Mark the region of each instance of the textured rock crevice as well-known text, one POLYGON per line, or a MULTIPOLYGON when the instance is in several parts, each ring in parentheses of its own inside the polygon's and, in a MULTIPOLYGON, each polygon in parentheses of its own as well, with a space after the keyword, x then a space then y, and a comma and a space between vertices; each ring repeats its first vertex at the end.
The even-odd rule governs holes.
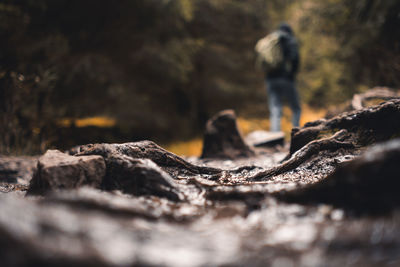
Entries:
POLYGON ((139 142, 120 144, 92 144, 80 146, 77 153, 73 154, 76 156, 89 155, 102 155, 106 162, 111 163, 116 159, 126 156, 135 159, 149 159, 152 161, 169 174, 174 177, 185 176, 193 176, 201 174, 204 175, 210 175, 219 174, 221 170, 214 168, 199 166, 192 164, 180 157, 164 149, 151 141, 143 141, 139 142))
POLYGON ((341 130, 333 135, 332 137, 325 138, 318 140, 313 141, 309 143, 293 154, 288 160, 281 164, 268 170, 258 173, 253 177, 250 178, 250 180, 264 180, 277 175, 287 172, 296 168, 318 154, 320 152, 324 150, 337 150, 341 148, 348 149, 353 149, 354 145, 351 143, 342 141, 347 134, 347 130, 341 130))
POLYGON ((297 128, 293 129, 291 136, 290 155, 292 155, 298 150, 312 141, 319 139, 327 135, 330 136, 336 132, 343 129, 352 134, 348 136, 348 142, 352 142, 354 146, 367 146, 371 144, 388 140, 399 135, 400 131, 400 100, 390 100, 379 105, 370 107, 360 110, 344 113, 330 119, 323 119, 314 122, 308 123, 301 129, 297 128))
POLYGON ((57 150, 48 150, 44 155, 39 158, 37 168, 30 183, 29 192, 31 194, 43 194, 51 190, 58 189, 72 189, 84 186, 91 186, 99 189, 105 175, 106 167, 103 158, 95 155, 78 157, 70 156, 57 150))
POLYGON ((359 157, 351 161, 342 164, 330 175, 318 183, 310 185, 292 192, 279 192, 283 200, 299 203, 321 203, 334 204, 339 206, 363 211, 382 212, 386 212, 400 205, 400 196, 398 190, 400 183, 400 139, 396 139, 372 147, 359 157))

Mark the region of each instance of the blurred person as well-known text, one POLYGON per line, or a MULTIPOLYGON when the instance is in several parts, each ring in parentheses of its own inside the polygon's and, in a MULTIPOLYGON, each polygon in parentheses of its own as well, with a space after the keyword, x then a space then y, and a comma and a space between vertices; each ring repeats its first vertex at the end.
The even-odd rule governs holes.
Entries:
POLYGON ((257 42, 255 49, 257 53, 257 65, 262 67, 265 77, 269 103, 270 119, 271 126, 270 131, 277 132, 281 130, 282 104, 283 99, 287 101, 292 111, 292 123, 294 127, 298 127, 301 113, 301 107, 295 81, 297 72, 299 67, 299 57, 298 44, 291 27, 286 23, 281 23, 276 30, 257 42))

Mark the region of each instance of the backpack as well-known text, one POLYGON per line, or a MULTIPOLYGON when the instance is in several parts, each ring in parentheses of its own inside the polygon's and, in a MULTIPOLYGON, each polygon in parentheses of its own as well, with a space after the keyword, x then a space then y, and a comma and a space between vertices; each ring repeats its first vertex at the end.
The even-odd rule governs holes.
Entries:
POLYGON ((258 41, 255 47, 255 49, 257 56, 256 66, 259 67, 261 66, 265 73, 269 73, 286 67, 285 62, 284 49, 282 44, 282 40, 284 33, 281 31, 275 31, 263 38, 258 41))

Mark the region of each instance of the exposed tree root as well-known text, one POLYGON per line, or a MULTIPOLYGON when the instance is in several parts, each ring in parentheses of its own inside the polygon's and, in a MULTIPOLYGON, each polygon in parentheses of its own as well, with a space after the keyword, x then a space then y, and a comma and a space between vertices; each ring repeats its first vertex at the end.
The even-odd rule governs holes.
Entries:
POLYGON ((298 150, 310 142, 334 133, 342 129, 346 129, 350 133, 352 133, 351 138, 354 145, 361 146, 365 146, 392 138, 400 133, 400 100, 391 100, 376 106, 371 107, 360 110, 344 113, 337 116, 331 119, 322 119, 311 123, 307 123, 302 129, 294 128, 292 132, 290 151, 290 155, 292 155, 298 150))
POLYGON ((377 87, 373 89, 361 94, 355 94, 351 102, 351 106, 353 110, 360 110, 364 108, 365 108, 364 102, 375 99, 385 100, 396 99, 400 99, 400 95, 396 92, 389 89, 385 87, 377 87))
POLYGON ((400 98, 400 91, 396 90, 386 87, 375 87, 365 92, 358 94, 353 95, 352 99, 341 105, 330 108, 326 114, 326 118, 329 119, 334 117, 345 112, 348 112, 362 109, 370 106, 375 105, 381 102, 400 98))
POLYGON ((178 178, 181 176, 186 176, 203 175, 209 179, 218 178, 222 171, 220 169, 195 165, 188 162, 182 158, 164 149, 151 141, 143 141, 139 142, 120 144, 92 144, 81 146, 76 156, 85 155, 100 155, 104 157, 107 163, 107 159, 111 157, 116 158, 126 156, 136 159, 150 159, 165 171, 173 177, 178 178))
POLYGON ((346 130, 341 130, 333 135, 334 136, 313 141, 309 143, 293 154, 291 158, 280 165, 259 173, 250 178, 249 180, 259 181, 260 180, 266 180, 271 177, 285 173, 296 168, 308 160, 313 156, 317 154, 323 150, 336 150, 340 148, 345 148, 350 149, 355 147, 352 143, 340 141, 348 134, 346 130))
POLYGON ((398 190, 400 184, 399 175, 400 168, 399 164, 400 160, 400 139, 395 139, 388 142, 382 143, 370 148, 361 156, 353 160, 340 165, 336 170, 324 179, 316 183, 290 191, 282 191, 275 194, 278 198, 289 202, 304 203, 324 203, 333 204, 338 206, 361 211, 385 212, 400 205, 400 198, 398 190))

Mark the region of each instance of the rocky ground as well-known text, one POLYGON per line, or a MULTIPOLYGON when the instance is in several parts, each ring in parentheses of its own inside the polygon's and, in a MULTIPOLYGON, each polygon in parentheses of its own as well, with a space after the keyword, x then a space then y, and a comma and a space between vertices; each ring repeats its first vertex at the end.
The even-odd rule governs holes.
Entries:
POLYGON ((201 158, 182 158, 167 151, 150 141, 121 144, 93 144, 77 147, 65 152, 50 150, 39 157, 0 157, 0 255, 1 266, 272 266, 400 266, 400 175, 400 100, 393 99, 375 106, 361 108, 308 124, 301 128, 293 130, 290 147, 255 148, 245 143, 237 130, 234 112, 226 111, 216 115, 207 125, 203 153, 201 158))

